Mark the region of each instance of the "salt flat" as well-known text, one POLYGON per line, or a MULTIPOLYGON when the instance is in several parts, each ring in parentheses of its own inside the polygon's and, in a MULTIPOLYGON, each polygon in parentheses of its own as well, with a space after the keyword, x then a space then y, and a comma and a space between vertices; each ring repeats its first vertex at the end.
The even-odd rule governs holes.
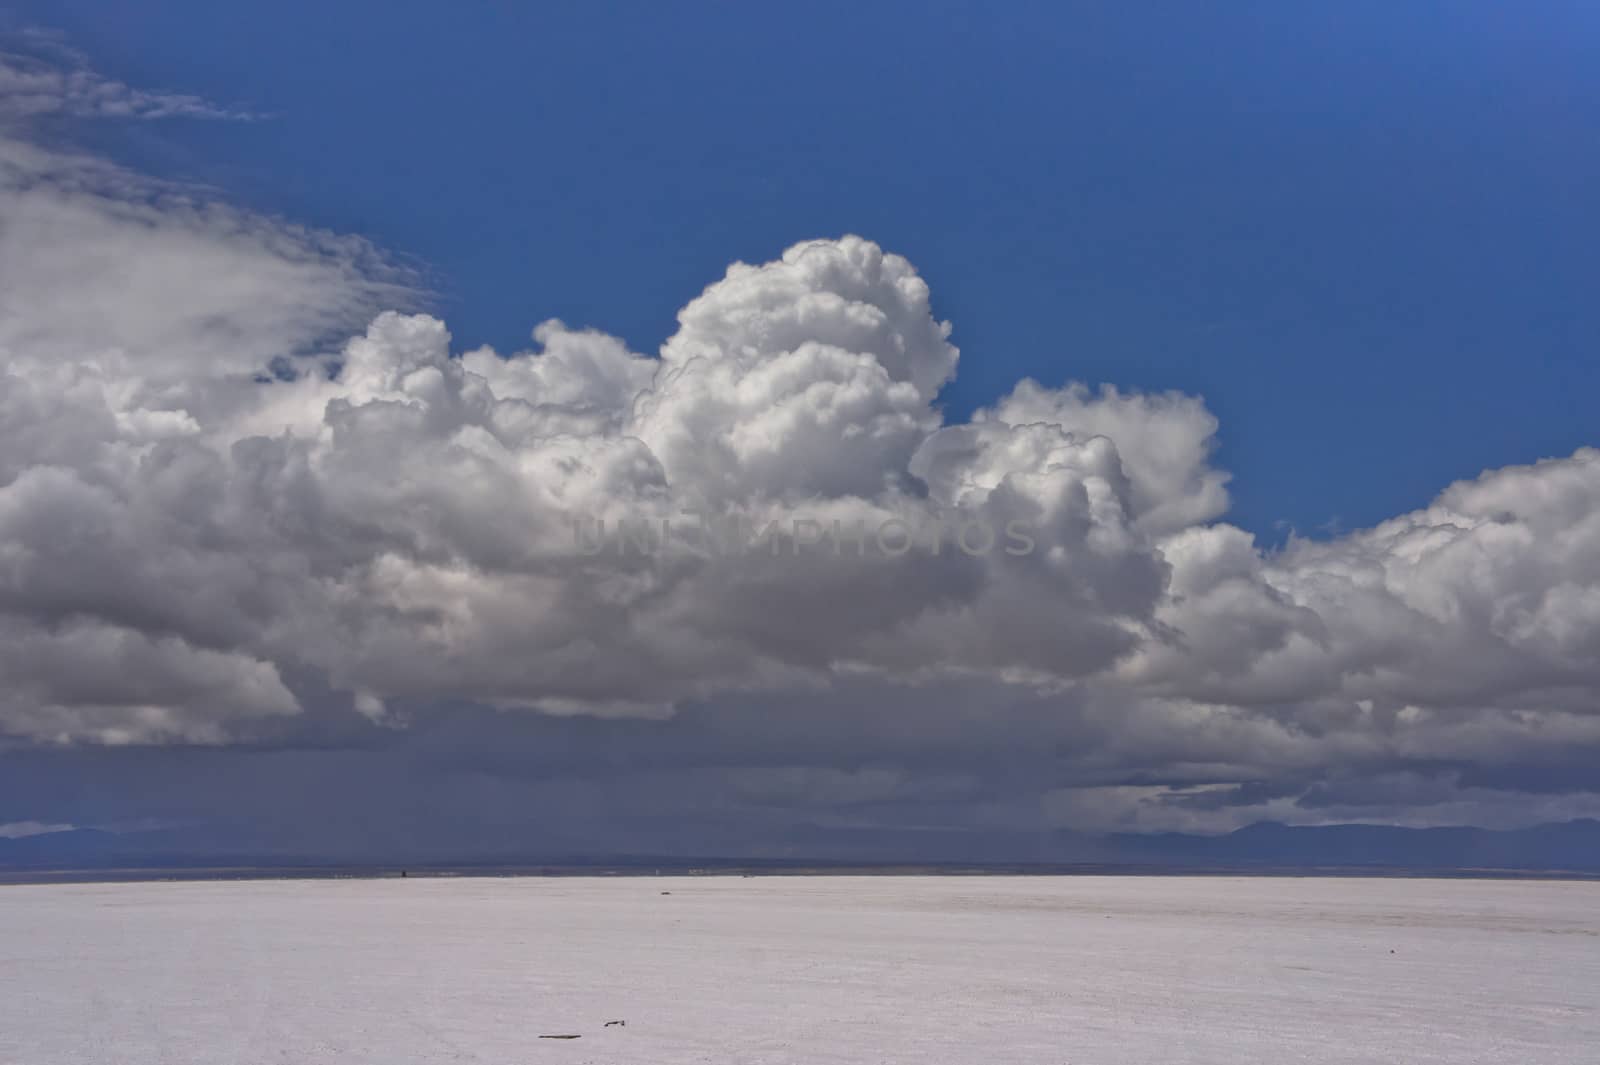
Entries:
POLYGON ((995 1063, 1594 1062, 1600 1042, 1600 884, 1396 879, 779 877, 772 878, 440 879, 42 885, 0 887, 0 1062, 34 1065, 417 1063, 946 1062, 995 1063))

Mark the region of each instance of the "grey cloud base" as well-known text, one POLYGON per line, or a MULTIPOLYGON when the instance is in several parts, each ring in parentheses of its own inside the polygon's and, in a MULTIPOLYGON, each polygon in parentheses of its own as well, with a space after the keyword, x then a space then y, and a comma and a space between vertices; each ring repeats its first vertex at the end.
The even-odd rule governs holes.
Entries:
MULTIPOLYGON (((8 298, 0 329, 0 732, 15 758, 49 745, 373 747, 397 729, 492 712, 554 715, 564 745, 609 718, 647 776, 617 788, 650 804, 679 787, 686 816, 725 797, 913 827, 921 816, 970 826, 1221 830, 1248 819, 1517 823, 1600 812, 1589 770, 1600 736, 1600 451, 1488 472, 1377 528, 1266 552, 1225 522, 1227 476, 1209 463, 1217 422, 1198 397, 1024 383, 965 424, 947 424, 935 402, 959 358, 912 264, 857 236, 797 244, 769 264, 736 264, 680 312, 678 331, 649 357, 602 333, 543 323, 529 353, 454 352, 442 321, 378 308, 412 297, 370 247, 225 209, 98 162, 0 139, 0 279, 8 298), (763 524, 795 515, 874 527, 893 517, 1026 524, 1038 543, 1027 553, 718 555, 683 546, 646 556, 584 555, 569 518, 673 519, 686 512, 763 524), (358 336, 324 342, 352 322, 358 336)), ((590 774, 595 751, 498 764, 491 744, 469 743, 462 757, 498 781, 526 772, 590 774)), ((61 820, 45 809, 0 820, 61 820)))

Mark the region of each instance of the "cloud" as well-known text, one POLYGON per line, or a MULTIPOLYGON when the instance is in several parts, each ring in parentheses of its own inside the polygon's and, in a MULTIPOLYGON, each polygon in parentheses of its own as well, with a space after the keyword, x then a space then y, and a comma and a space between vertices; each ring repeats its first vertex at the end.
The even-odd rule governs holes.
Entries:
POLYGON ((414 301, 409 277, 364 241, 295 226, 228 207, 196 189, 151 180, 93 158, 43 149, 13 137, 0 137, 0 213, 7 238, 0 246, 0 337, 9 366, 36 372, 98 373, 145 388, 194 389, 235 374, 256 374, 368 318, 384 306, 414 301))
POLYGON ((0 839, 18 839, 41 835, 53 834, 75 830, 76 826, 68 824, 45 823, 34 821, 20 821, 18 822, 0 823, 0 839))
POLYGON ((545 321, 527 352, 454 351, 446 324, 419 312, 410 279, 367 244, 227 207, 213 197, 10 137, 0 149, 0 726, 11 745, 310 744, 492 709, 580 730, 608 720, 655 776, 617 786, 654 809, 679 785, 685 802, 797 803, 834 819, 939 817, 967 825, 1225 827, 1251 817, 1428 816, 1439 811, 1588 809, 1600 782, 1569 774, 1561 798, 1540 797, 1538 779, 1600 743, 1600 451, 1491 471, 1375 528, 1266 551, 1225 521, 1228 475, 1211 464, 1217 422, 1199 397, 1026 382, 966 422, 948 423, 937 401, 961 356, 913 264, 858 236, 800 242, 766 264, 736 263, 686 306, 657 353, 638 353, 605 333, 545 321), (587 551, 575 522, 669 526, 694 517, 770 533, 750 551, 669 537, 649 551, 587 551), (962 550, 967 529, 1027 531, 1027 552, 962 550), (887 551, 871 537, 887 523, 927 538, 916 550, 887 551))
POLYGON ((29 51, 0 51, 0 120, 19 121, 39 116, 60 115, 81 118, 148 119, 176 118, 247 119, 250 113, 223 108, 191 94, 140 90, 92 71, 84 55, 47 32, 33 30, 22 33, 15 42, 29 51))

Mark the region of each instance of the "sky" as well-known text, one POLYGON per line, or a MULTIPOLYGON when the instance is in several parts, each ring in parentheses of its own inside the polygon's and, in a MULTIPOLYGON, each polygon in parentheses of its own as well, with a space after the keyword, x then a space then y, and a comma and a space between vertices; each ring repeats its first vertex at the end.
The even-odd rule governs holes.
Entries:
POLYGON ((609 331, 648 353, 671 333, 675 311, 732 260, 765 261, 797 240, 857 232, 910 259, 932 284, 969 360, 943 400, 958 417, 1001 396, 1021 376, 1201 393, 1222 420, 1221 463, 1236 475, 1232 519, 1264 537, 1358 527, 1424 504, 1441 486, 1489 467, 1565 453, 1587 442, 1600 367, 1588 345, 1600 328, 1593 290, 1600 223, 1589 202, 1600 165, 1593 121, 1600 84, 1591 56, 1600 18, 1586 3, 1234 4, 885 3, 481 5, 167 2, 120 5, 57 0, 11 6, 13 24, 58 28, 106 74, 138 87, 170 87, 272 116, 267 122, 117 125, 85 132, 156 174, 215 183, 237 204, 372 240, 416 261, 460 345, 516 350, 544 317, 609 331))
POLYGON ((1 10, 0 367, 6 373, 0 471, 0 826, 184 827, 243 845, 675 849, 686 853, 801 848, 843 835, 934 833, 956 855, 973 840, 1115 829, 1221 831, 1257 820, 1517 825, 1599 812, 1600 572, 1595 424, 1600 74, 1590 60, 1600 17, 1583 4, 1140 5, 588 5, 461 9, 421 4, 55 3, 1 10), (683 543, 649 558, 583 551, 569 519, 679 521, 689 512, 762 522, 960 523, 1030 534, 1027 553, 943 551, 726 555, 683 543))

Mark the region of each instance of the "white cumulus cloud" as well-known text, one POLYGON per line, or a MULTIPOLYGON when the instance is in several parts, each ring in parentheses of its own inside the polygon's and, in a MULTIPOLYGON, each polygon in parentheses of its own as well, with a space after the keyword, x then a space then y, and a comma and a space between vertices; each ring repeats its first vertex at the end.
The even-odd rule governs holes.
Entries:
MULTIPOLYGON (((1210 795, 1112 779, 1083 792, 1039 784, 1060 820, 1072 824, 1111 803, 1142 811, 1221 803, 1243 783, 1425 763, 1530 764, 1600 738, 1600 451, 1489 472, 1375 528, 1267 552, 1226 522, 1227 474, 1210 463, 1217 422, 1200 397, 1024 383, 967 422, 948 423, 936 400, 959 362, 951 330, 912 263, 858 236, 802 242, 767 263, 737 263, 680 311, 677 331, 648 354, 601 332, 545 321, 526 352, 458 351, 438 318, 382 307, 413 300, 403 278, 366 244, 255 215, 13 136, 0 141, 0 728, 14 742, 227 743, 334 705, 386 724, 450 701, 565 715, 666 717, 685 704, 750 697, 751 713, 807 714, 860 683, 918 692, 895 710, 962 745, 950 686, 1032 706, 1024 734, 1066 747, 1080 773, 1180 775, 1210 795), (724 552, 672 538, 652 552, 587 551, 573 521, 683 524, 690 516, 781 530, 779 549, 724 552), (1027 551, 961 550, 962 526, 1026 530, 1027 551), (904 552, 836 533, 889 523, 936 539, 904 552)), ((177 109, 101 83, 13 64, 0 77, 12 107, 177 109)), ((937 792, 900 776, 799 765, 748 790, 826 781, 842 793, 937 792)))

